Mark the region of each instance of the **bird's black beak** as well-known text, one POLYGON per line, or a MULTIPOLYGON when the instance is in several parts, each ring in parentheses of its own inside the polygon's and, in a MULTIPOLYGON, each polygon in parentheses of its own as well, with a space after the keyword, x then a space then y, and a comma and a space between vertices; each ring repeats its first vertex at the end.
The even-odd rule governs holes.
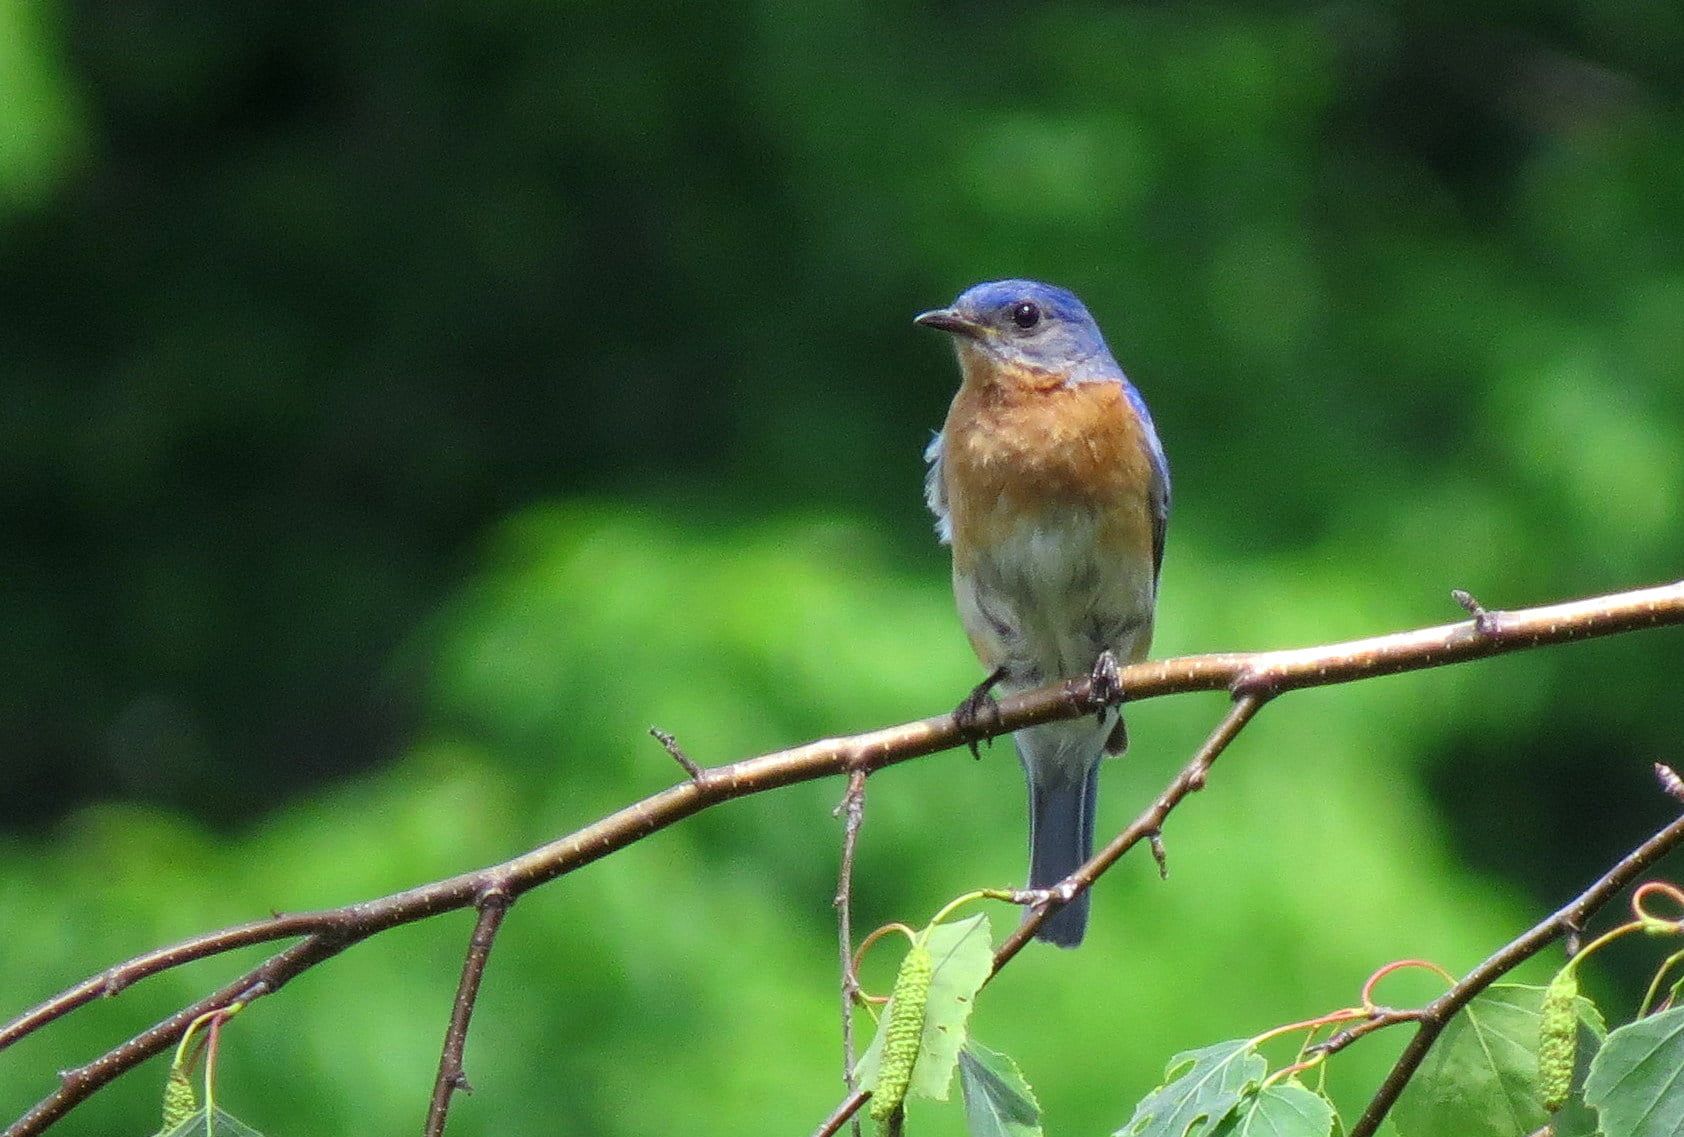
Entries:
POLYGON ((914 321, 918 325, 973 339, 980 339, 984 330, 982 325, 959 314, 956 310, 950 308, 929 311, 918 315, 914 321))

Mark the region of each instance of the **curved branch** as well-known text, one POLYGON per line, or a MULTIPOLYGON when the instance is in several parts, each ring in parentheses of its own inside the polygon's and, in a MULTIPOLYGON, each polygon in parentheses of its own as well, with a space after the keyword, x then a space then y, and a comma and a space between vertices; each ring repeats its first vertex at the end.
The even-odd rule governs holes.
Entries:
POLYGON ((316 934, 270 958, 257 968, 196 1003, 185 1008, 82 1067, 59 1073, 59 1087, 5 1130, 5 1137, 40 1133, 110 1081, 177 1043, 191 1024, 203 1016, 274 992, 295 976, 372 934, 374 929, 354 935, 316 934))
POLYGON ((1501 977, 1564 936, 1577 932, 1591 915, 1614 898, 1661 859, 1684 843, 1684 817, 1680 817, 1645 841, 1576 898, 1495 953, 1437 999, 1409 1017, 1418 1022, 1419 1027, 1362 1114, 1349 1131, 1349 1137, 1371 1137, 1454 1015, 1501 977))
POLYGON ((279 916, 210 933, 132 958, 82 982, 0 1026, 0 1051, 55 1019, 97 998, 113 997, 138 980, 184 964, 251 945, 306 935, 329 933, 335 913, 306 913, 279 916))
MULTIPOLYGON (((276 917, 201 936, 127 961, 63 992, 0 1027, 0 1050, 97 997, 169 968, 255 943, 307 936, 241 978, 84 1066, 61 1075, 59 1088, 7 1129, 2 1137, 28 1137, 42 1131, 103 1085, 174 1043, 193 1017, 271 992, 298 973, 367 937, 399 925, 468 906, 492 890, 514 898, 721 802, 815 778, 877 769, 961 745, 976 739, 948 714, 854 736, 822 741, 698 772, 690 779, 505 863, 344 908, 276 917)), ((1090 677, 1079 677, 1002 700, 984 735, 990 736, 1090 713, 1099 705, 1194 691, 1225 690, 1259 700, 1287 691, 1457 663, 1529 648, 1684 622, 1684 581, 1668 585, 1516 612, 1479 611, 1473 620, 1326 646, 1270 652, 1216 654, 1137 664, 1120 671, 1121 691, 1098 699, 1090 677)))

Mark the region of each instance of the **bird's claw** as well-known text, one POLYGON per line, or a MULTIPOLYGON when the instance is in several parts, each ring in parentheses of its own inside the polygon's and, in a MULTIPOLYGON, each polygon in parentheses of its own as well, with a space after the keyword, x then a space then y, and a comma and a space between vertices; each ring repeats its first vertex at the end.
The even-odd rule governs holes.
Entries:
POLYGON ((997 668, 965 697, 953 711, 955 725, 975 759, 980 760, 979 742, 986 741, 992 745, 991 730, 999 728, 1000 716, 998 704, 991 692, 1004 675, 1004 668, 997 668))
POLYGON ((1107 649, 1100 653, 1090 674, 1090 701, 1101 721, 1107 712, 1123 693, 1119 664, 1113 653, 1107 649))

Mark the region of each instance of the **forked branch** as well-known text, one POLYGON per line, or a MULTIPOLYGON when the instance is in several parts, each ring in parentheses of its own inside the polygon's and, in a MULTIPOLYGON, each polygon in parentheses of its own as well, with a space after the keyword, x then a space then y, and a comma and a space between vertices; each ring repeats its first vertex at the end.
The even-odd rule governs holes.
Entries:
MULTIPOLYGON (((967 743, 974 737, 947 714, 850 737, 826 740, 718 767, 700 769, 685 781, 570 834, 501 864, 339 909, 275 917, 208 934, 131 959, 70 988, 0 1027, 0 1050, 81 1006, 161 971, 256 943, 298 941, 220 989, 90 1062, 60 1075, 58 1087, 10 1126, 2 1137, 30 1137, 43 1131, 108 1082, 176 1043, 189 1023, 202 1014, 271 993, 295 976, 361 940, 391 928, 476 904, 494 893, 510 904, 525 891, 567 874, 715 804, 802 781, 871 771, 967 743)), ((1237 706, 1206 748, 1211 759, 1264 700, 1287 691, 1447 665, 1529 648, 1684 623, 1684 582, 1512 613, 1480 609, 1477 619, 1334 645, 1270 652, 1216 654, 1137 664, 1122 670, 1118 703, 1194 691, 1228 690, 1237 706)), ((1093 712, 1098 703, 1090 677, 1080 677, 999 701, 1000 716, 986 725, 989 736, 1093 712)), ((1155 838, 1160 819, 1114 841, 1068 883, 1072 891, 1086 886, 1135 841, 1155 838)), ((1199 786, 1203 775, 1197 772, 1179 788, 1169 787, 1167 807, 1199 786)), ((1016 936, 1001 946, 1002 966, 1022 944, 1016 936)))

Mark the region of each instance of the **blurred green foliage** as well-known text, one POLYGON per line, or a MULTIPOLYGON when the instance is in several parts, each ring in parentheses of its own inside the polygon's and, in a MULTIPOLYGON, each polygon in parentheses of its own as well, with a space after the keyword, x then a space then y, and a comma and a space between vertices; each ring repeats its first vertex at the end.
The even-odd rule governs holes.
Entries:
MULTIPOLYGON (((170 816, 125 805, 82 811, 45 847, 12 846, 0 885, 13 932, 0 940, 0 971, 12 1002, 35 1000, 111 959, 272 906, 284 910, 339 903, 483 864, 575 827, 675 779, 673 764, 641 730, 649 719, 673 727, 704 762, 915 716, 962 688, 972 671, 941 580, 895 568, 868 528, 822 520, 701 529, 676 517, 599 507, 533 511, 503 529, 470 587, 429 632, 437 720, 403 762, 290 807, 226 840, 170 816)), ((1106 878, 1094 932, 1078 954, 1033 949, 982 996, 973 1025, 981 1039, 1016 1056, 1060 1127, 1118 1126, 1171 1052, 1348 1003, 1367 971, 1396 955, 1423 953, 1466 967, 1526 915, 1473 880, 1459 885, 1424 796, 1388 773, 1411 762, 1405 741, 1438 696, 1452 703, 1481 689, 1472 670, 1288 699, 1262 719, 1170 829, 1171 883, 1142 858, 1106 878)), ((680 1122, 692 1132, 783 1132, 816 1124, 838 1096, 833 914, 838 784, 808 784, 724 806, 660 834, 520 902, 499 942, 470 1045, 470 1075, 479 1093, 457 1104, 461 1132, 641 1132, 680 1122)), ((361 945, 244 1014, 226 1032, 225 1105, 268 1132, 389 1131, 416 1124, 470 921, 462 914, 361 945)), ((894 918, 921 922, 961 890, 1016 881, 1024 857, 1021 778, 1003 744, 975 763, 962 750, 890 770, 870 781, 856 905, 862 930, 894 918)), ((22 1101, 52 1071, 159 1016, 231 966, 222 962, 145 983, 18 1046, 0 1067, 6 1101, 22 1101)), ((1221 701, 1206 696, 1137 708, 1135 752, 1109 769, 1101 822, 1114 828, 1140 809, 1206 730, 1221 701)), ((1242 611, 1270 612, 1295 599, 1274 575, 1202 585, 1193 574, 1165 616, 1199 636, 1242 611)), ((66 1123, 71 1132, 112 1132, 149 1108, 164 1073, 135 1077, 66 1123)), ((1358 1091, 1387 1050, 1385 1042, 1342 1060, 1338 1084, 1358 1091)), ((895 952, 880 953, 867 980, 886 991, 895 952)), ((1186 563, 1215 568, 1208 551, 1184 542, 1186 563)))
MULTIPOLYGON (((920 450, 955 384, 945 347, 907 321, 980 278, 1029 274, 1076 288, 1152 405, 1177 478, 1158 653, 1297 645, 1455 618, 1451 586, 1504 607, 1676 578, 1684 545, 1684 138, 1681 9, 1656 0, 1462 8, 1424 4, 616 5, 59 5, 0 0, 0 677, 0 1000, 10 1012, 131 952, 262 912, 347 902, 497 859, 589 821, 677 776, 644 729, 657 722, 708 763, 937 712, 975 681, 920 502, 920 450)), ((1143 860, 1107 877, 1080 953, 1030 952, 978 1004, 978 1036, 1020 1061, 1057 1132, 1117 1127, 1171 1053, 1348 1003, 1368 970, 1404 954, 1463 968, 1590 877, 1665 814, 1646 766, 1679 757, 1676 631, 1291 697, 1270 708, 1171 827, 1168 885, 1143 860)), ((818 784, 725 806, 522 901, 493 959, 452 1132, 801 1132, 830 1109, 838 1088, 831 908, 840 786, 818 784)), ((228 1033, 225 1104, 269 1134, 386 1131, 419 1123, 468 923, 459 917, 366 943, 241 1017, 228 1033)), ((1021 877, 1022 787, 1005 743, 979 763, 946 754, 874 778, 859 874, 861 924, 922 919, 957 891, 1021 877)), ((222 963, 146 983, 0 1056, 0 1112, 10 1116, 72 1066, 227 975, 222 963)), ((1198 741, 1220 704, 1190 697, 1133 711, 1134 751, 1107 771, 1101 827, 1129 818, 1198 741)), ((145 1132, 163 1072, 124 1083, 64 1124, 65 1133, 145 1132)), ((1388 1042, 1340 1058, 1335 1090, 1359 1097, 1388 1042)))

